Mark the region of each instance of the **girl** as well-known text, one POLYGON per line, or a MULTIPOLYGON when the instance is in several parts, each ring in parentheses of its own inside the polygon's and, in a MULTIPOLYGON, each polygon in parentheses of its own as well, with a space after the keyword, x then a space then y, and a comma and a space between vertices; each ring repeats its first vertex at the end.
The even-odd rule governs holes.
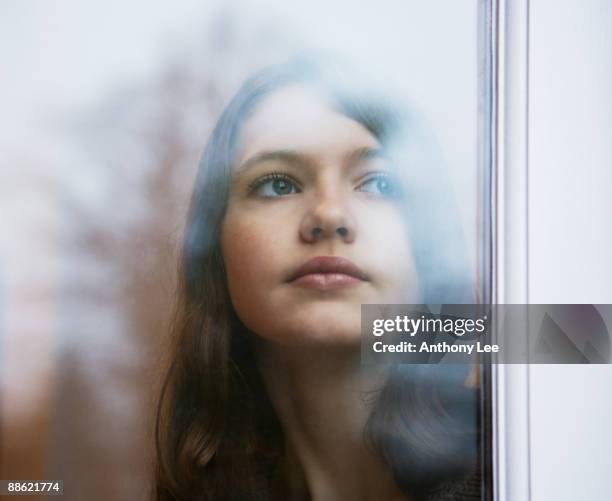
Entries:
POLYGON ((477 458, 477 391, 466 384, 466 368, 429 365, 366 367, 360 364, 361 304, 410 303, 468 303, 474 301, 469 267, 447 180, 432 143, 414 117, 374 94, 363 75, 323 60, 301 59, 265 70, 248 80, 226 108, 212 133, 201 162, 189 213, 180 271, 180 284, 169 364, 158 407, 156 434, 157 460, 155 500, 243 500, 383 501, 480 498, 477 478, 465 476, 475 471, 477 458))

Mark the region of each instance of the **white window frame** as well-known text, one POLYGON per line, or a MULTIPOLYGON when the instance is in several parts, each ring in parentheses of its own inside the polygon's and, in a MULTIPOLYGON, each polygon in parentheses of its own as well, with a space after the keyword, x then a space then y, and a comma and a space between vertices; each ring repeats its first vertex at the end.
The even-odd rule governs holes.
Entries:
MULTIPOLYGON (((487 100, 489 105, 485 114, 489 123, 483 139, 490 151, 490 180, 484 188, 491 191, 483 210, 490 210, 491 270, 489 300, 495 304, 529 304, 528 287, 529 266, 528 255, 528 167, 529 0, 488 0, 485 7, 489 25, 489 59, 484 78, 489 78, 491 87, 487 100)), ((491 401, 490 428, 491 452, 492 497, 496 501, 530 501, 529 386, 529 364, 491 364, 491 401)))

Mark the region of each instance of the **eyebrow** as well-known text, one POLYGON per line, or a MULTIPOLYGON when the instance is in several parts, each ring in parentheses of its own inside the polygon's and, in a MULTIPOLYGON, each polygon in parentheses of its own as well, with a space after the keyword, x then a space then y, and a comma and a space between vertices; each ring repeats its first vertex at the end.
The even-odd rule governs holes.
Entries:
MULTIPOLYGON (((287 163, 307 165, 306 164, 312 163, 311 156, 295 150, 275 150, 271 151, 264 151, 255 155, 244 162, 238 167, 236 173, 240 174, 260 163, 268 161, 281 161, 287 163)), ((382 148, 372 147, 362 147, 354 150, 345 155, 345 162, 350 166, 355 165, 360 161, 365 159, 380 158, 387 158, 386 154, 382 148)))
POLYGON ((266 151, 259 153, 248 159, 239 166, 236 173, 242 173, 260 163, 268 161, 281 161, 287 163, 294 163, 303 164, 308 163, 308 157, 304 154, 294 150, 276 150, 272 151, 266 151))

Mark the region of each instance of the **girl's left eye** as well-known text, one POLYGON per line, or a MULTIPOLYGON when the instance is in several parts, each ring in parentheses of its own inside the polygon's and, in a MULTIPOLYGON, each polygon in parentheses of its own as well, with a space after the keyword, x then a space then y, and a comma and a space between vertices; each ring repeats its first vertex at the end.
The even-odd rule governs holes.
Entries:
POLYGON ((266 198, 275 198, 295 194, 301 191, 296 182, 287 175, 276 173, 272 173, 258 179, 249 186, 249 191, 259 196, 266 198))
POLYGON ((358 188, 362 191, 389 198, 398 196, 399 192, 399 187, 397 182, 389 174, 383 173, 378 173, 366 179, 358 188))

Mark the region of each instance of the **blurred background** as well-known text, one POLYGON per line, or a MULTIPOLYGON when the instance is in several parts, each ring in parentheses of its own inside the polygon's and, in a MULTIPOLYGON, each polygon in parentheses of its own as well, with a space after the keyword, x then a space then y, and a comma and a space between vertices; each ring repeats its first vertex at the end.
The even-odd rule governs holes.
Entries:
POLYGON ((154 0, 79 2, 75 0, 3 0, 0 4, 0 166, 0 479, 63 479, 66 500, 135 500, 148 498, 152 448, 153 397, 158 375, 159 342, 166 335, 175 283, 174 269, 195 169, 209 133, 222 108, 247 76, 262 66, 284 60, 305 47, 350 54, 419 110, 432 126, 452 176, 475 269, 477 256, 477 137, 479 94, 479 41, 484 27, 476 0, 330 2, 177 0, 171 3, 154 0))

